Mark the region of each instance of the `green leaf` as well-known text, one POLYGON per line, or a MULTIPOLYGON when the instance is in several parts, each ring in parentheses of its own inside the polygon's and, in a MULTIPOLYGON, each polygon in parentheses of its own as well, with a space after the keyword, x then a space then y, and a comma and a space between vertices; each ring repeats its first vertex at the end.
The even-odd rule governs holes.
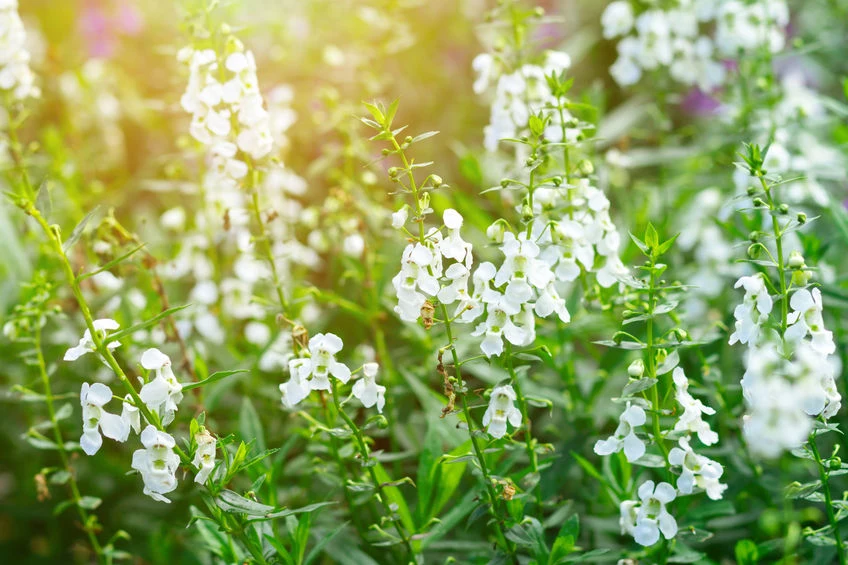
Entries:
POLYGON ((322 536, 319 541, 312 549, 306 557, 303 565, 311 565, 321 554, 325 546, 350 523, 346 521, 341 524, 331 532, 322 536))
POLYGON ((428 131, 415 136, 412 140, 411 144, 417 143, 438 135, 441 132, 437 131, 428 131))
MULTIPOLYGON (((397 505, 397 512, 403 525, 408 531, 412 533, 416 532, 415 525, 410 510, 404 497, 397 486, 386 486, 381 489, 390 503, 397 505)), ((382 484, 387 484, 393 482, 379 462, 373 466, 377 479, 382 484)))
POLYGON ((191 306, 191 303, 166 309, 155 316, 145 321, 139 323, 117 332, 107 335, 104 341, 104 345, 117 341, 131 335, 136 332, 156 324, 163 319, 191 306))
POLYGON ((103 501, 99 498, 91 496, 82 496, 79 501, 79 506, 84 509, 89 510, 94 510, 100 506, 103 501))
POLYGON ((44 219, 49 219, 52 214, 52 210, 53 208, 49 182, 45 179, 38 188, 36 196, 36 208, 44 219))
POLYGON ((286 509, 264 515, 263 519, 268 519, 283 518, 289 516, 305 513, 310 513, 318 509, 323 507, 337 504, 337 501, 326 501, 308 505, 306 506, 294 509, 286 509))
POLYGON ((387 110, 385 118, 386 127, 390 128, 395 116, 399 106, 399 99, 395 99, 395 100, 391 102, 387 110))
POLYGON ((87 225, 98 211, 100 206, 97 206, 89 212, 73 229, 68 239, 64 242, 62 247, 64 252, 67 253, 76 243, 82 236, 87 225))
POLYGON ((370 103, 364 103, 365 106, 371 114, 375 121, 381 126, 386 123, 386 119, 384 114, 380 108, 376 104, 370 103))
POLYGON ((230 512, 237 512, 246 514, 250 516, 264 517, 274 511, 274 507, 246 498, 231 490, 223 490, 215 500, 216 505, 223 510, 230 512))
POLYGON ((242 401, 239 419, 240 432, 243 438, 248 441, 253 440, 260 451, 266 451, 266 446, 263 428, 258 414, 249 397, 245 396, 242 401))
POLYGON ((657 257, 657 250, 659 243, 659 238, 656 229, 653 224, 649 222, 645 232, 644 239, 645 244, 653 255, 657 257))
POLYGON ((658 382, 657 378, 646 377, 641 379, 630 381, 623 389, 622 396, 630 396, 651 388, 658 382))
POLYGON ((200 381, 191 383, 182 383, 182 390, 186 391, 211 384, 236 374, 249 372, 245 369, 240 369, 236 370, 219 371, 212 374, 200 381))
POLYGON ((77 277, 77 281, 81 281, 110 269, 119 264, 139 251, 147 245, 142 243, 129 251, 99 267, 93 271, 81 274, 77 277))

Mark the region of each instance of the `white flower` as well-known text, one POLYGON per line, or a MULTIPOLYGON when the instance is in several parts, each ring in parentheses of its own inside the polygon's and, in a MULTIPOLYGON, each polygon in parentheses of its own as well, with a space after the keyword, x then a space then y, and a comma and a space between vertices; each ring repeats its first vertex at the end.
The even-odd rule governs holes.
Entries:
POLYGON ((40 90, 35 85, 35 77, 29 65, 30 57, 26 44, 26 31, 17 10, 17 2, 12 1, 0 2, 0 91, 6 91, 13 99, 22 100, 31 97, 36 98, 40 96, 40 90))
POLYGON ((718 463, 704 456, 695 453, 691 447, 688 438, 679 438, 679 447, 673 447, 669 453, 668 460, 671 465, 682 467, 681 474, 677 482, 677 486, 681 494, 691 494, 696 486, 706 491, 708 497, 713 500, 720 500, 727 485, 720 482, 723 471, 723 467, 718 463))
POLYGON ((634 16, 632 7, 628 1, 618 0, 609 4, 603 12, 601 21, 603 29, 603 34, 604 38, 609 39, 626 34, 632 29, 634 22, 634 16))
POLYGON ((489 404, 482 420, 483 425, 487 428, 487 432, 495 438, 501 438, 506 434, 508 421, 515 429, 522 424, 522 413, 513 405, 516 399, 516 395, 511 385, 502 385, 494 388, 490 397, 489 404))
POLYGON ((789 326, 785 333, 785 339, 798 342, 809 334, 812 339, 811 344, 816 350, 825 355, 834 354, 835 348, 832 332, 825 329, 822 313, 823 309, 821 291, 817 288, 810 290, 803 288, 795 291, 790 300, 790 305, 793 309, 788 318, 789 326))
POLYGON ((82 409, 83 431, 80 441, 80 445, 86 454, 93 455, 99 450, 102 444, 101 432, 105 436, 120 442, 126 441, 129 433, 129 426, 120 416, 106 412, 102 407, 112 399, 112 392, 109 387, 101 383, 83 383, 80 395, 82 409))
POLYGON ((343 347, 343 341, 336 335, 331 333, 323 334, 318 333, 309 340, 308 348, 311 355, 311 371, 313 386, 313 390, 330 390, 328 376, 331 375, 343 383, 347 383, 350 378, 350 369, 342 363, 336 361, 335 356, 343 347))
POLYGON ((356 233, 347 236, 343 241, 342 246, 344 253, 349 256, 355 258, 361 257, 365 248, 365 242, 361 234, 356 233))
POLYGON ((361 401, 364 407, 369 408, 376 404, 378 412, 381 413, 385 404, 385 396, 386 386, 376 385, 376 376, 379 368, 377 363, 371 362, 363 364, 363 377, 355 382, 352 388, 353 395, 361 401))
POLYGON ((173 436, 158 430, 152 425, 148 425, 141 433, 141 439, 144 449, 137 450, 133 453, 132 468, 140 472, 144 483, 143 493, 158 501, 170 503, 170 500, 163 495, 173 491, 177 486, 177 480, 175 474, 180 462, 179 456, 174 453, 175 442, 173 436))
MULTIPOLYGON (((76 360, 87 353, 96 351, 96 347, 89 329, 86 329, 77 346, 68 349, 64 356, 64 361, 72 361, 76 360)), ((109 319, 98 319, 93 321, 93 326, 99 337, 102 339, 106 336, 106 332, 117 330, 120 326, 115 320, 109 319)), ((114 349, 120 345, 116 340, 107 345, 108 349, 114 349)))
POLYGON ((702 419, 702 414, 715 415, 715 410, 705 405, 699 400, 695 399, 688 391, 689 383, 682 368, 676 367, 673 372, 673 380, 676 389, 675 396, 676 400, 684 409, 674 427, 675 431, 683 430, 696 433, 700 441, 705 445, 712 445, 718 441, 718 434, 710 429, 709 424, 702 419))
POLYGON ((443 213, 443 218, 445 226, 448 230, 448 236, 439 242, 439 249, 443 256, 458 261, 465 262, 467 268, 470 268, 472 263, 472 245, 462 239, 460 232, 463 222, 462 216, 455 209, 448 209, 443 213))
POLYGON ((408 218, 409 210, 409 205, 404 204, 400 209, 392 214, 392 227, 396 229, 401 229, 405 224, 408 218))
POLYGON ((303 358, 290 359, 288 363, 290 376, 290 380, 279 385, 279 389, 281 394, 281 400, 284 407, 290 409, 306 398, 311 390, 310 385, 307 380, 310 370, 310 364, 309 359, 303 358))
POLYGON ((637 461, 645 454, 646 448, 644 443, 636 436, 635 428, 644 425, 646 421, 645 411, 639 406, 628 403, 620 418, 620 422, 613 435, 605 440, 599 440, 595 443, 594 450, 596 454, 603 456, 618 452, 624 449, 625 455, 629 462, 637 461))
POLYGON ((641 500, 637 513, 633 535, 635 541, 644 546, 651 546, 659 540, 660 532, 667 539, 672 539, 676 534, 678 529, 676 521, 665 506, 676 498, 676 492, 673 486, 663 481, 657 485, 653 481, 647 480, 638 488, 638 495, 641 500))
POLYGON ((211 435, 204 427, 201 432, 195 435, 195 439, 197 446, 192 463, 198 470, 194 481, 199 484, 204 484, 207 480, 214 469, 215 465, 216 451, 216 438, 211 435))
POLYGON ((501 251, 504 255, 504 261, 495 277, 495 285, 499 287, 507 283, 505 295, 519 303, 523 303, 530 299, 532 292, 531 285, 538 289, 543 289, 551 283, 554 277, 549 267, 543 262, 537 259, 540 252, 538 245, 533 241, 527 238, 527 234, 523 232, 517 237, 509 231, 504 236, 504 241, 501 247, 501 251))
POLYGON ((141 422, 139 409, 133 403, 133 398, 128 394, 123 398, 121 418, 129 428, 131 428, 136 434, 140 433, 140 428, 141 422))
POLYGON ((768 292, 762 275, 758 274, 751 276, 743 276, 735 283, 734 288, 743 287, 746 293, 742 304, 738 305, 734 311, 735 323, 735 331, 731 334, 729 343, 734 345, 737 341, 746 344, 755 345, 759 342, 761 326, 765 323, 774 305, 772 299, 768 292))
POLYGON ((183 399, 182 386, 176 379, 171 368, 171 359, 156 348, 147 349, 142 355, 141 364, 146 370, 155 372, 155 377, 143 386, 139 394, 140 398, 150 410, 158 413, 164 426, 172 422, 179 403, 183 399))
POLYGON ((470 277, 470 271, 463 263, 453 263, 445 270, 445 276, 451 283, 442 287, 437 294, 439 301, 446 305, 450 305, 457 301, 462 301, 461 308, 468 297, 468 281, 470 277))
POLYGON ((347 383, 351 375, 350 369, 344 364, 336 360, 335 356, 343 347, 343 341, 336 335, 331 333, 323 334, 319 333, 310 338, 306 352, 308 356, 293 359, 289 361, 289 370, 291 377, 289 381, 279 386, 282 397, 282 403, 287 408, 291 408, 307 397, 312 390, 331 390, 330 375, 343 383, 347 383))
POLYGON ((397 294, 398 302, 395 311, 403 321, 415 322, 420 315, 420 311, 428 296, 435 296, 439 291, 440 287, 438 279, 442 272, 441 255, 433 252, 430 248, 420 243, 407 245, 403 253, 401 261, 401 271, 391 280, 397 294))
POLYGON ((811 390, 806 381, 796 384, 789 380, 787 373, 787 363, 775 346, 770 344, 764 347, 749 348, 747 359, 747 369, 742 381, 743 392, 749 412, 743 417, 743 433, 748 447, 755 455, 766 458, 776 458, 784 451, 798 448, 805 442, 812 427, 812 422, 804 407, 808 407, 819 392, 817 382, 811 390))

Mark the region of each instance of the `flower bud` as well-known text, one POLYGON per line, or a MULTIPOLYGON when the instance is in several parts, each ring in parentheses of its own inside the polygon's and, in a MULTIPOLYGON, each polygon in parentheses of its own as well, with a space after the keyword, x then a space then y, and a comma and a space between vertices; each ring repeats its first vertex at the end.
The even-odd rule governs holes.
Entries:
POLYGON ((788 264, 790 268, 795 270, 802 269, 806 267, 804 259, 800 252, 796 251, 792 251, 789 257, 788 264))
POLYGON ((582 175, 586 176, 591 175, 594 171, 594 166, 590 160, 584 158, 578 165, 578 170, 582 175))
POLYGON ((812 277, 812 271, 800 269, 793 271, 791 279, 792 284, 796 286, 802 287, 807 285, 809 281, 812 277))
POLYGON ((761 254, 762 250, 761 245, 757 244, 751 244, 747 250, 747 254, 750 259, 758 259, 761 254))
POLYGON ((786 204, 781 204, 778 209, 778 210, 780 214, 784 215, 788 214, 789 210, 789 206, 786 204))
POLYGON ((802 213, 798 213, 796 218, 799 224, 805 224, 807 220, 807 217, 805 213, 801 212, 802 213))
POLYGON ((638 379, 644 375, 645 367, 644 363, 642 359, 637 359, 630 363, 627 370, 630 377, 638 379))
POLYGON ((431 175, 431 179, 434 187, 439 187, 443 185, 443 179, 438 175, 433 174, 435 175, 431 175))
POLYGON ((504 239, 505 230, 505 226, 503 222, 497 221, 489 226, 486 231, 487 237, 496 243, 502 243, 504 239))

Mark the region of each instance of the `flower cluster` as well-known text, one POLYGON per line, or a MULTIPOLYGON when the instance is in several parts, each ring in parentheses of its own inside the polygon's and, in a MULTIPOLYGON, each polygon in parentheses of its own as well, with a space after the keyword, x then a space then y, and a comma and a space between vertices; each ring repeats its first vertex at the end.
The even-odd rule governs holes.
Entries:
MULTIPOLYGON (((443 236, 442 231, 432 227, 422 241, 407 244, 401 258, 401 270, 392 280, 398 301, 395 311, 402 320, 412 322, 417 321, 429 300, 437 297, 442 304, 449 305, 460 302, 458 312, 462 310, 468 297, 468 282, 473 264, 472 245, 463 240, 460 232, 463 222, 462 216, 456 210, 448 209, 443 214, 444 226, 448 236, 443 236), (450 283, 443 286, 439 280, 445 276, 450 283), (444 260, 453 262, 444 270, 444 260)), ((408 207, 404 206, 392 216, 392 226, 409 234, 405 227, 408 214, 408 207)))
POLYGON ((610 203, 603 191, 596 187, 587 179, 578 179, 570 185, 545 185, 537 188, 534 194, 534 211, 533 238, 542 247, 541 258, 548 263, 559 281, 570 282, 576 281, 582 272, 594 273, 597 283, 605 289, 619 283, 629 281, 629 271, 622 262, 618 254, 622 239, 610 215, 610 203))
MULTIPOLYGON (((736 308, 742 313, 737 322, 737 330, 731 337, 731 344, 738 340, 749 345, 746 357, 746 370, 742 379, 742 387, 747 409, 743 429, 749 448, 752 452, 767 458, 777 457, 784 451, 798 448, 805 442, 812 428, 812 417, 832 418, 841 407, 841 398, 835 383, 832 355, 836 350, 831 332, 825 328, 822 313, 823 306, 820 289, 801 287, 794 290, 789 298, 790 311, 786 320, 787 326, 781 339, 776 329, 760 330, 770 322, 766 315, 771 309, 772 300, 765 288, 750 282, 754 277, 748 277, 738 285, 746 288, 746 302, 736 308), (757 303, 761 303, 765 308, 752 315, 757 303), (748 334, 752 339, 742 340, 748 334)), ((807 280, 810 274, 800 254, 793 254, 791 265, 796 272, 803 273, 802 279, 807 280)))
MULTIPOLYGON (((474 84, 474 91, 479 94, 485 92, 492 82, 496 83, 491 109, 490 123, 484 128, 484 146, 489 151, 496 151, 501 140, 517 138, 525 134, 530 116, 556 104, 556 98, 552 95, 547 83, 547 77, 553 74, 559 75, 571 66, 571 60, 567 53, 556 51, 546 51, 542 65, 526 64, 510 73, 502 72, 502 65, 493 55, 486 53, 478 55, 473 62, 474 69, 479 75, 474 84)), ((569 123, 571 116, 567 111, 562 114, 555 113, 545 132, 546 138, 552 142, 566 141, 563 137, 564 120, 569 123)), ((579 130, 568 128, 565 135, 573 141, 579 130)))
POLYGON ((481 346, 483 353, 488 356, 500 355, 504 348, 504 339, 515 346, 527 346, 536 339, 535 316, 547 317, 555 313, 563 323, 571 320, 563 298, 558 293, 555 286, 555 275, 550 265, 540 259, 540 247, 522 231, 518 236, 510 232, 506 232, 500 245, 503 261, 499 268, 488 262, 480 265, 474 273, 474 292, 467 305, 464 316, 460 316, 458 322, 470 322, 476 314, 484 317, 473 332, 477 336, 484 336, 481 346))
MULTIPOLYGON (((288 361, 290 380, 279 385, 282 403, 285 408, 291 409, 305 399, 313 391, 331 391, 334 387, 329 378, 333 378, 343 384, 347 384, 354 374, 347 365, 337 360, 336 356, 343 350, 343 341, 337 335, 330 333, 319 333, 310 338, 306 347, 301 348, 300 355, 288 361)), ((382 412, 385 403, 386 387, 376 384, 376 378, 379 367, 376 362, 364 363, 361 369, 363 376, 354 383, 352 393, 367 408, 377 405, 378 412, 382 412)))
POLYGON ((703 489, 711 500, 720 500, 727 485, 719 482, 724 470, 721 464, 703 455, 696 453, 691 446, 693 433, 704 446, 711 446, 718 442, 719 437, 702 418, 704 414, 711 415, 715 414, 715 410, 705 405, 688 392, 689 382, 682 368, 676 366, 672 375, 675 388, 675 400, 684 409, 674 427, 674 431, 686 433, 678 439, 678 446, 671 449, 668 456, 668 462, 675 467, 680 467, 680 475, 677 482, 677 487, 680 494, 692 494, 695 487, 703 489))
POLYGON ((784 0, 772 0, 748 4, 734 0, 713 1, 681 0, 668 9, 653 6, 637 15, 631 0, 616 0, 607 6, 601 20, 604 37, 608 39, 623 37, 617 44, 618 58, 609 71, 619 85, 626 86, 639 82, 645 72, 665 68, 674 80, 687 85, 697 85, 702 91, 712 91, 725 82, 726 71, 720 57, 734 57, 765 46, 773 52, 781 51, 785 42, 785 29, 789 18, 788 9, 784 0), (701 30, 713 23, 715 27, 715 38, 711 37, 701 30))
POLYGON ((208 167, 200 185, 202 200, 192 223, 181 207, 169 209, 161 217, 161 225, 169 231, 181 234, 182 245, 176 257, 162 267, 163 276, 172 279, 194 278, 195 284, 190 296, 195 307, 182 315, 179 326, 184 338, 193 331, 210 344, 221 344, 225 336, 221 316, 212 313, 219 310, 226 318, 243 321, 246 339, 266 351, 259 363, 263 370, 284 369, 292 354, 289 336, 275 335, 266 322, 267 311, 253 299, 259 285, 271 278, 270 259, 280 273, 289 272, 294 265, 316 266, 319 261, 316 251, 297 241, 293 225, 306 217, 302 205, 294 198, 306 192, 306 182, 278 161, 266 159, 273 151, 287 144, 286 132, 297 117, 289 105, 293 94, 289 87, 279 86, 271 91, 267 111, 258 83, 254 56, 236 37, 227 38, 226 53, 220 54, 212 49, 183 48, 178 58, 188 65, 190 73, 188 85, 181 101, 183 108, 192 115, 190 134, 206 147, 208 167), (222 257, 233 258, 232 274, 216 272, 222 257), (257 243, 251 228, 252 220, 264 223, 262 242, 257 243), (263 188, 262 201, 255 203, 248 188, 256 189, 263 188), (258 256, 257 245, 268 245, 270 258, 258 256))
MULTIPOLYGON (((102 435, 123 443, 127 441, 131 430, 138 434, 144 447, 133 453, 132 467, 141 473, 144 484, 144 493, 159 501, 170 502, 164 495, 177 488, 176 472, 181 458, 174 452, 175 440, 163 428, 171 423, 182 399, 182 387, 172 371, 170 357, 153 347, 142 353, 140 361, 143 368, 153 373, 153 378, 143 383, 137 398, 129 393, 122 401, 122 411, 120 415, 110 413, 104 408, 114 397, 112 390, 104 383, 83 383, 80 395, 82 409, 83 429, 80 445, 86 454, 95 455, 102 445, 102 435), (141 431, 141 410, 137 400, 145 405, 145 419, 154 414, 159 427, 151 422, 141 431)), ((215 468, 216 440, 210 433, 196 436, 197 448, 194 463, 198 468, 195 482, 204 483, 215 468)), ((87 329, 78 345, 67 350, 64 359, 71 361, 87 353, 97 351, 96 343, 87 329)), ((107 332, 117 330, 120 324, 110 319, 98 319, 93 323, 99 342, 107 338, 107 332)), ((119 345, 119 341, 108 341, 104 347, 112 350, 119 345)))
POLYGON ((13 99, 22 100, 27 98, 40 96, 40 90, 35 84, 35 77, 30 68, 30 55, 26 47, 26 31, 17 10, 18 6, 17 0, 0 0, 0 90, 9 93, 13 99))

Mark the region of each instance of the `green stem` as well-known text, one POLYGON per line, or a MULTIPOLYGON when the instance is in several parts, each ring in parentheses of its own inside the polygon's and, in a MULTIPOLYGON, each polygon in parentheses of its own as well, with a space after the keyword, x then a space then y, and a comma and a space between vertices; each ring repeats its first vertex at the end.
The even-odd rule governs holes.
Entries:
POLYGON ((825 499, 825 507, 829 522, 831 526, 836 543, 837 552, 840 565, 847 565, 845 546, 839 529, 839 525, 834 512, 831 491, 829 483, 829 474, 820 456, 816 443, 815 436, 815 431, 810 436, 808 441, 816 462, 818 469, 825 499))
POLYGON ((771 188, 767 183, 761 171, 757 171, 757 175, 766 196, 772 221, 773 233, 775 240, 777 255, 779 285, 781 296, 781 333, 785 333, 788 323, 788 310, 789 302, 787 294, 787 287, 784 269, 784 257, 782 241, 782 235, 779 223, 775 213, 776 205, 771 193, 771 188))
POLYGON ((409 558, 412 562, 417 562, 416 555, 411 543, 409 537, 401 526, 398 519, 392 517, 393 512, 389 506, 388 500, 382 484, 377 476, 374 465, 370 464, 370 456, 369 451, 361 430, 343 409, 339 400, 335 379, 331 379, 332 398, 337 412, 343 419, 354 435, 359 452, 362 459, 362 465, 366 468, 380 500, 384 508, 386 514, 392 522, 395 529, 402 541, 409 558))
MULTIPOLYGON (((515 546, 507 540, 503 530, 502 517, 506 513, 501 513, 498 496, 495 490, 485 457, 475 434, 474 421, 469 410, 465 393, 465 387, 462 376, 460 359, 454 345, 450 316, 445 305, 440 303, 440 308, 447 336, 458 383, 456 395, 459 397, 475 457, 481 471, 485 488, 490 502, 490 509, 495 526, 495 533, 499 543, 511 556, 514 563, 518 565, 518 559, 515 552, 515 546)), ((419 234, 418 238, 420 243, 425 244, 424 221, 419 199, 419 191, 412 168, 408 159, 393 133, 387 127, 383 131, 389 135, 389 140, 395 152, 399 155, 410 183, 409 189, 412 193, 415 207, 419 234)), ((432 268, 428 266, 428 270, 432 276, 432 268)))
MULTIPOLYGON (((531 470, 534 475, 538 475, 539 471, 537 454, 535 448, 535 442, 532 435, 532 424, 530 419, 526 400, 521 388, 520 381, 515 371, 512 356, 512 345, 507 341, 506 348, 506 354, 507 368, 513 388, 514 388, 525 428, 525 448, 530 462, 531 470)), ((542 501, 540 481, 536 481, 533 490, 538 510, 541 511, 542 505, 542 501)))
POLYGON ((96 555, 98 563, 111 564, 111 557, 104 555, 102 547, 93 529, 93 523, 88 513, 81 504, 81 496, 67 452, 64 446, 64 441, 59 423, 56 416, 49 376, 42 348, 42 342, 41 323, 36 323, 34 338, 37 362, 44 389, 46 405, 51 423, 57 449, 63 468, 68 475, 68 483, 74 504, 82 522, 82 526, 96 555))
MULTIPOLYGON (((366 531, 362 525, 355 510, 355 505, 347 487, 348 479, 348 475, 346 466, 340 455, 337 438, 328 432, 329 440, 328 447, 333 458, 337 465, 342 483, 343 495, 351 516, 352 521, 361 539, 367 539, 366 535, 366 531)), ((331 417, 326 399, 323 391, 320 391, 321 401, 323 407, 324 417, 328 427, 333 427, 335 418, 331 417)))

